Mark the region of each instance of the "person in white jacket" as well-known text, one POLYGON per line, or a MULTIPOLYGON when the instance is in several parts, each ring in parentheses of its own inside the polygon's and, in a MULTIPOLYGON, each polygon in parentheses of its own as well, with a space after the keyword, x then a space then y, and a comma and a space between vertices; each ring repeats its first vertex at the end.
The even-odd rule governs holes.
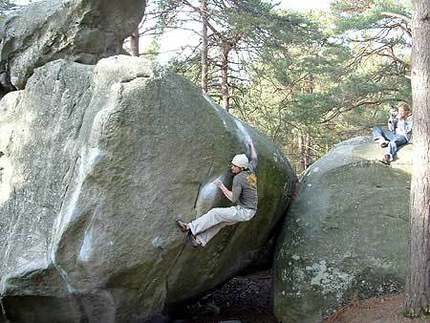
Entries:
POLYGON ((392 162, 395 155, 398 150, 399 146, 406 144, 411 140, 412 132, 412 117, 411 110, 409 106, 406 102, 400 102, 398 105, 398 116, 396 120, 392 115, 390 117, 388 125, 390 130, 383 129, 382 127, 378 126, 373 127, 373 140, 381 145, 381 147, 386 149, 383 157, 381 162, 388 165, 392 162))
POLYGON ((213 182, 234 205, 230 207, 225 207, 213 208, 205 214, 193 221, 186 223, 179 219, 175 222, 183 232, 187 232, 191 242, 195 247, 204 246, 224 227, 230 225, 251 220, 254 216, 257 210, 258 201, 257 184, 257 178, 255 172, 257 164, 257 154, 251 139, 247 138, 246 142, 250 149, 251 155, 251 161, 248 161, 248 157, 244 154, 235 155, 231 162, 231 171, 234 176, 231 191, 218 178, 213 182))

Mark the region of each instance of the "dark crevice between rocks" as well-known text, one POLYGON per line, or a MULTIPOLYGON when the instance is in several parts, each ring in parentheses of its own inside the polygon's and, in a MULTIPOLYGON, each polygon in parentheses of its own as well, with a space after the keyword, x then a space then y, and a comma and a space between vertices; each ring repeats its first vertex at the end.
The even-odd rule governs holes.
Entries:
MULTIPOLYGON (((275 323, 276 321, 273 315, 272 274, 272 264, 275 237, 272 237, 252 263, 237 275, 233 277, 229 280, 217 286, 212 290, 182 303, 172 305, 164 311, 166 323, 204 323, 219 322, 225 320, 237 320, 243 323, 251 322, 268 323, 275 323)), ((144 323, 153 323, 162 321, 151 320, 144 323)))
POLYGON ((201 184, 200 182, 197 190, 197 193, 195 199, 193 207, 193 210, 196 210, 198 198, 200 193, 200 190, 202 186, 202 182, 201 184))
POLYGON ((7 317, 6 314, 5 308, 3 302, 3 298, 4 297, 0 296, 0 323, 8 323, 10 322, 7 317))
POLYGON ((8 63, 5 61, 1 61, 0 64, 0 99, 4 97, 7 93, 18 90, 17 89, 17 88, 12 84, 10 76, 10 72, 8 67, 8 63))
POLYGON ((50 322, 73 322, 86 323, 90 322, 86 314, 84 301, 74 295, 70 295, 67 297, 33 296, 26 295, 28 296, 9 296, 3 297, 4 313, 3 317, 0 316, 0 323, 12 323, 16 322, 23 323, 50 322))
POLYGON ((243 323, 249 322, 270 323, 276 322, 273 313, 272 280, 272 269, 268 267, 253 267, 247 269, 243 272, 205 294, 169 309, 166 313, 170 319, 164 322, 203 323, 217 322, 225 320, 237 320, 243 323))
MULTIPOLYGON (((3 177, 4 169, 1 165, 0 167, 0 185, 3 181, 3 177)), ((1 150, 0 152, 0 157, 1 159, 4 155, 4 154, 1 150)))

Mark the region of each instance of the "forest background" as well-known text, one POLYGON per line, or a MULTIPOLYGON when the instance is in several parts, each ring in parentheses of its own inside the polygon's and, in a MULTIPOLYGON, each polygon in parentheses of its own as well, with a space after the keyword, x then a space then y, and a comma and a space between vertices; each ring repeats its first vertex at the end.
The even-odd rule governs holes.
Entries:
POLYGON ((258 129, 274 140, 291 162, 298 174, 302 173, 308 166, 330 150, 335 144, 358 135, 369 135, 373 125, 386 123, 389 108, 401 101, 411 102, 410 69, 411 35, 411 2, 398 0, 337 0, 332 2, 329 9, 310 10, 303 12, 282 9, 273 2, 254 0, 199 0, 159 0, 151 2, 139 29, 140 36, 152 37, 152 43, 138 53, 157 61, 163 53, 163 35, 172 30, 182 30, 187 37, 180 38, 183 44, 165 64, 198 85, 230 113, 258 129), (204 81, 203 72, 208 76, 204 81))
MULTIPOLYGON (((308 166, 325 154, 338 142, 360 135, 370 135, 373 124, 386 124, 389 108, 401 101, 411 102, 410 66, 411 46, 411 0, 332 0, 330 8, 299 11, 286 9, 274 1, 244 0, 149 0, 143 20, 124 44, 124 49, 133 55, 146 56, 157 64, 163 65, 184 76, 199 87, 232 115, 255 127, 273 140, 289 159, 297 174, 301 174, 308 166), (168 44, 173 41, 182 44, 171 53, 168 44), (165 37, 174 30, 177 37, 165 37)), ((3 13, 18 1, 1 0, 0 5, 3 13)))

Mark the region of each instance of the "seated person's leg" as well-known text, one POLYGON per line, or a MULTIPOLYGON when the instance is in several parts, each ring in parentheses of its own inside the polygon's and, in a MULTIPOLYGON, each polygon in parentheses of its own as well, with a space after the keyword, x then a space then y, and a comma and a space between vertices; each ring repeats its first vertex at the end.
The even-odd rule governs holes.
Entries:
POLYGON ((373 136, 373 140, 376 141, 381 141, 382 138, 383 140, 382 132, 382 128, 379 126, 374 126, 373 129, 373 133, 372 131, 373 136))
POLYGON ((394 135, 394 138, 391 140, 390 141, 387 148, 386 153, 390 155, 392 161, 394 156, 398 150, 398 147, 407 143, 407 141, 405 137, 403 136, 394 135))
POLYGON ((374 126, 373 129, 373 140, 377 142, 381 143, 387 140, 388 141, 392 140, 394 138, 394 134, 391 131, 383 129, 382 127, 378 126, 374 126))

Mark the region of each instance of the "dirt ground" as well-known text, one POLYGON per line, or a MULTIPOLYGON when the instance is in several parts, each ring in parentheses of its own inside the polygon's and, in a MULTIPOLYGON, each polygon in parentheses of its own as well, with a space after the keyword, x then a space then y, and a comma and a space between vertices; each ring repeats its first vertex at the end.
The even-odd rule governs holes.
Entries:
POLYGON ((402 315, 404 300, 404 294, 388 295, 379 298, 357 301, 339 310, 337 314, 323 321, 325 323, 419 323, 430 322, 430 317, 425 317, 413 319, 407 318, 402 315))
MULTIPOLYGON (((264 270, 258 272, 242 276, 235 277, 221 287, 194 303, 188 305, 182 315, 182 319, 173 322, 190 323, 217 323, 222 321, 237 320, 243 323, 278 323, 273 315, 272 308, 273 301, 271 288, 272 284, 272 270, 264 270)), ((319 323, 430 323, 430 317, 425 318, 411 319, 402 316, 404 294, 395 294, 373 299, 356 301, 338 310, 336 314, 319 323)))

